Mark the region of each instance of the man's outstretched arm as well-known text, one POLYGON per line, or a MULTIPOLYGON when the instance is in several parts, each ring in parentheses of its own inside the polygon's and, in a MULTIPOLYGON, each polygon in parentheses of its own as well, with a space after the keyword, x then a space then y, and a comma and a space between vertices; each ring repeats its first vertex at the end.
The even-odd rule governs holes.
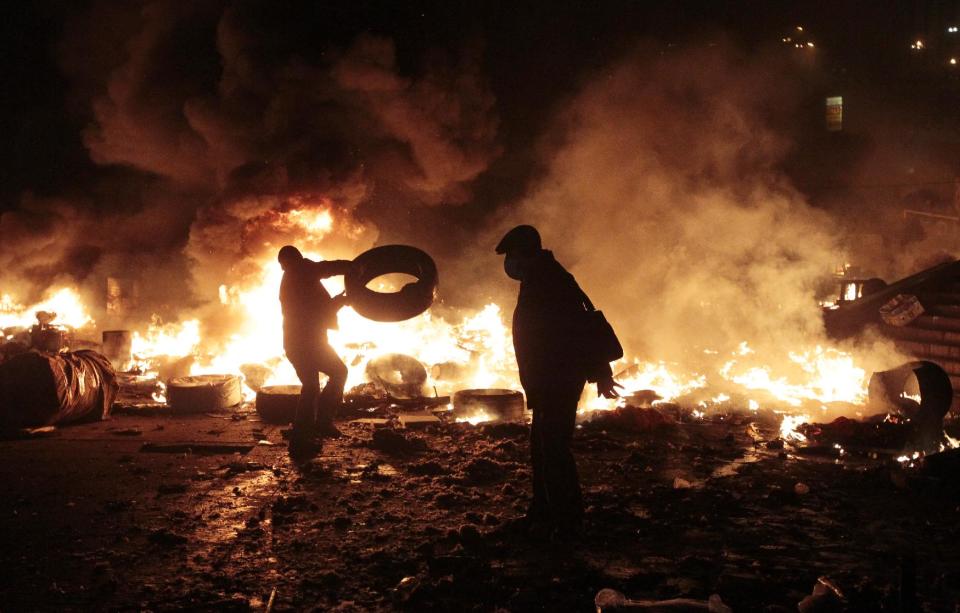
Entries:
POLYGON ((340 275, 345 275, 349 270, 352 263, 350 260, 325 260, 318 262, 310 260, 310 270, 319 278, 327 278, 340 275))

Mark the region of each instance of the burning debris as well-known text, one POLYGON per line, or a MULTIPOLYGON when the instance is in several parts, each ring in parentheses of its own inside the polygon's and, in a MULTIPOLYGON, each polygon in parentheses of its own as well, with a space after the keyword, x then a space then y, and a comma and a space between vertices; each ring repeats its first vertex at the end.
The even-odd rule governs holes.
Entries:
MULTIPOLYGON (((918 218, 939 224, 947 252, 958 248, 952 235, 959 201, 890 189, 910 210, 880 214, 865 198, 824 195, 809 186, 855 175, 860 158, 840 165, 812 151, 823 145, 802 120, 816 82, 817 122, 831 37, 791 24, 788 38, 803 55, 692 28, 688 40, 672 40, 688 18, 642 42, 619 4, 578 11, 556 5, 541 26, 486 8, 228 2, 198 5, 161 0, 142 5, 101 1, 61 17, 57 56, 80 166, 48 165, 65 176, 28 185, 12 180, 0 215, 0 421, 15 436, 54 437, 53 441, 3 441, 4 515, 22 539, 0 541, 11 577, 44 595, 52 608, 461 610, 698 609, 888 610, 915 604, 918 588, 931 609, 956 604, 955 552, 935 547, 957 531, 952 527, 959 443, 954 423, 960 394, 960 270, 954 260, 888 285, 874 275, 932 263, 934 240, 914 240, 918 218), (589 361, 583 352, 545 351, 548 373, 522 394, 509 316, 509 302, 491 247, 505 226, 532 221, 558 243, 557 256, 605 309, 582 304, 596 326, 591 334, 560 328, 539 338, 545 347, 559 336, 597 336, 616 325, 602 358, 611 360, 622 398, 612 378, 578 397, 562 383, 570 364, 589 361), (309 351, 313 320, 292 332, 278 299, 286 274, 276 260, 282 245, 336 276, 311 284, 332 306, 323 326, 325 365, 309 351), (576 479, 572 448, 584 480, 582 509, 566 530, 530 531, 538 510, 518 484, 562 468, 576 479), (302 427, 323 370, 335 395, 318 423, 302 427), (545 395, 570 410, 562 426, 530 417, 545 395), (62 566, 34 561, 48 550, 73 554, 62 566), (803 166, 821 161, 828 181, 809 181, 803 166), (309 453, 286 455, 311 437, 309 453)), ((860 124, 860 104, 836 121, 842 92, 828 92, 829 148, 885 149, 874 135, 850 134, 860 124)), ((910 179, 956 189, 951 149, 946 180, 933 176, 936 164, 895 155, 910 179)), ((526 249, 507 250, 504 272, 522 279, 526 249)), ((548 307, 515 329, 537 329, 559 311, 548 307)), ((937 36, 913 46, 914 58, 938 50, 937 36)), ((21 122, 24 135, 44 130, 32 113, 21 122)), ((922 150, 924 128, 909 130, 911 144, 922 150)), ((37 608, 18 591, 10 607, 37 608)))

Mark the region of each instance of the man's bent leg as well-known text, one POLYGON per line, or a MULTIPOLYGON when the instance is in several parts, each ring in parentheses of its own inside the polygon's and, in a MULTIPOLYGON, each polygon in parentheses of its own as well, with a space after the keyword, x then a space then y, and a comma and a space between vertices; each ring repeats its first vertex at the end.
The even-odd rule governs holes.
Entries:
POLYGON ((348 369, 333 349, 328 344, 322 352, 322 359, 320 365, 320 371, 327 375, 328 379, 319 397, 318 418, 318 425, 321 431, 325 431, 329 435, 336 436, 340 434, 332 421, 343 399, 343 395, 348 373, 348 369))

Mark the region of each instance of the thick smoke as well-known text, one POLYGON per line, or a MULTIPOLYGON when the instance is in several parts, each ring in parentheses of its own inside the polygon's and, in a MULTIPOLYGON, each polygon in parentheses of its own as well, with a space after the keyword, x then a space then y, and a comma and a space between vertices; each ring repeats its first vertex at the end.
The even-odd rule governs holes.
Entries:
MULTIPOLYGON (((324 38, 298 25, 298 9, 309 13, 310 3, 225 2, 195 3, 160 1, 141 4, 98 3, 70 29, 59 51, 74 86, 72 104, 90 115, 82 137, 92 160, 111 172, 97 187, 55 200, 25 197, 19 210, 0 218, 5 285, 28 295, 66 278, 97 294, 107 276, 131 276, 140 281, 142 317, 157 309, 169 318, 217 302, 221 284, 243 284, 280 245, 291 242, 329 257, 351 257, 389 231, 397 239, 396 222, 425 207, 470 201, 472 186, 498 155, 496 102, 482 73, 479 46, 467 44, 457 51, 404 59, 392 39, 372 33, 324 38), (293 212, 332 213, 328 225, 299 224, 293 212)), ((477 240, 451 261, 441 261, 443 284, 470 288, 448 294, 475 307, 493 297, 506 306, 515 288, 504 281, 492 248, 503 231, 516 223, 532 223, 618 328, 631 356, 699 364, 715 352, 725 356, 746 340, 759 351, 779 352, 824 340, 816 296, 826 275, 847 256, 834 218, 809 206, 780 170, 791 144, 783 129, 797 109, 792 68, 772 55, 745 56, 724 44, 684 50, 643 49, 589 76, 540 141, 542 173, 521 201, 503 206, 484 232, 450 232, 477 240)))
POLYGON ((828 215, 809 206, 778 170, 790 143, 768 126, 793 110, 789 66, 746 59, 729 49, 713 46, 666 56, 637 52, 586 83, 557 121, 544 177, 490 233, 487 247, 495 244, 497 234, 517 223, 532 223, 540 229, 546 245, 573 273, 618 330, 630 354, 645 359, 668 359, 700 369, 717 354, 723 361, 745 341, 771 363, 791 351, 825 341, 816 293, 844 254, 835 224, 828 215))
POLYGON ((122 199, 93 194, 42 204, 26 199, 20 210, 0 220, 3 236, 0 257, 18 280, 4 282, 24 291, 43 289, 59 275, 88 286, 109 275, 138 277, 141 288, 161 285, 181 306, 216 301, 219 284, 242 281, 261 260, 289 241, 329 257, 351 256, 374 243, 380 225, 412 208, 462 202, 469 197, 469 185, 497 154, 494 100, 480 74, 479 53, 468 45, 457 53, 418 58, 401 71, 392 39, 365 33, 348 40, 326 40, 303 25, 313 12, 309 2, 279 8, 268 2, 194 3, 159 1, 134 6, 128 3, 97 3, 71 27, 60 49, 65 70, 74 83, 73 105, 91 116, 82 138, 93 162, 106 168, 118 168, 140 184, 122 199), (335 222, 328 232, 290 223, 292 210, 332 213, 335 222), (161 274, 155 266, 141 267, 140 253, 168 264, 171 275, 161 274), (305 29, 310 36, 296 36, 287 29, 305 29))

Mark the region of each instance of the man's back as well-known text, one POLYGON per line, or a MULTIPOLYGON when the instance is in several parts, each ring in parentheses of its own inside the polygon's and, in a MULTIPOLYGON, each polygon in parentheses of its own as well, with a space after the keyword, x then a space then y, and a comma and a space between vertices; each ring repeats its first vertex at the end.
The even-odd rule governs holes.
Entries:
POLYGON ((300 338, 305 335, 313 335, 336 327, 336 315, 333 300, 320 280, 328 275, 322 262, 305 261, 303 266, 284 272, 280 287, 280 298, 283 320, 285 341, 316 341, 314 337, 300 338))
POLYGON ((541 251, 522 282, 513 321, 513 333, 519 368, 525 389, 529 384, 538 385, 542 374, 549 372, 556 374, 576 366, 576 356, 570 355, 571 349, 570 336, 584 310, 583 295, 573 276, 556 261, 550 251, 541 251))

